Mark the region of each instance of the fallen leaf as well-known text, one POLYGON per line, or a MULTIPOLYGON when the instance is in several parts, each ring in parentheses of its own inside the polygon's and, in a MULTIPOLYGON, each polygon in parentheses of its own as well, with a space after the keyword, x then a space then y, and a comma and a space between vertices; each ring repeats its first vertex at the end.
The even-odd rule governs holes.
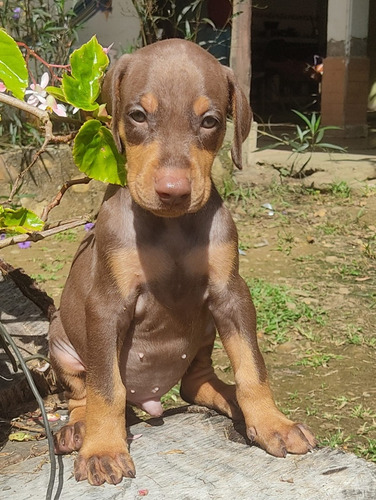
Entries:
POLYGON ((165 452, 161 452, 160 454, 167 454, 165 455, 174 454, 182 454, 186 453, 182 450, 178 449, 171 449, 173 450, 169 450, 165 452))
POLYGON ((326 214, 327 213, 325 209, 321 209, 319 210, 314 213, 314 217, 324 217, 326 214))
POLYGON ((281 482, 291 483, 292 484, 294 483, 294 479, 292 478, 285 479, 281 478, 281 480, 280 478, 281 482))
POLYGON ((142 434, 136 434, 134 435, 129 435, 127 438, 127 440, 136 440, 142 437, 142 434))
MULTIPOLYGON (((60 420, 60 414, 58 413, 47 413, 47 420, 50 422, 54 422, 60 420)), ((43 417, 41 416, 37 418, 39 421, 43 421, 43 417)))
POLYGON ((29 441, 36 440, 36 436, 34 436, 28 433, 24 432, 14 432, 16 433, 11 433, 9 436, 9 440, 12 441, 18 441, 22 442, 25 441, 29 441))

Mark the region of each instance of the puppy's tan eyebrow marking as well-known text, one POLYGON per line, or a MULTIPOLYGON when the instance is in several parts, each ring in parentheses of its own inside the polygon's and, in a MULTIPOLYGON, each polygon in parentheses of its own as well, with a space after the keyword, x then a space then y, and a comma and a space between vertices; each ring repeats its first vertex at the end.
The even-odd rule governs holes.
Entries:
POLYGON ((145 93, 141 98, 140 102, 146 112, 151 113, 155 113, 158 108, 158 101, 156 97, 153 93, 145 93))
POLYGON ((197 116, 201 116, 202 115, 209 110, 210 106, 210 102, 208 98, 204 96, 199 96, 195 101, 193 105, 193 108, 194 112, 197 116))

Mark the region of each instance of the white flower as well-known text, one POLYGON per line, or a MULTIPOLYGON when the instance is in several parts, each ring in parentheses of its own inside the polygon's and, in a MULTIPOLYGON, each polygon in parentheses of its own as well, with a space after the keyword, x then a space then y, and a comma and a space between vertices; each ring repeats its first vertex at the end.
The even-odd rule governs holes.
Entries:
POLYGON ((62 104, 58 104, 55 99, 52 95, 48 95, 44 103, 39 104, 38 107, 39 109, 46 110, 49 112, 53 112, 59 116, 64 117, 68 116, 67 115, 65 106, 62 104))
POLYGON ((58 104, 55 99, 52 95, 48 95, 45 89, 47 87, 49 80, 49 75, 46 71, 42 76, 40 84, 31 84, 30 87, 31 90, 26 90, 25 94, 30 94, 27 103, 33 106, 37 107, 42 110, 46 110, 51 113, 52 111, 59 116, 66 117, 67 115, 65 106, 62 104, 58 104))
POLYGON ((111 50, 114 44, 114 42, 112 43, 106 48, 102 47, 103 50, 106 55, 109 54, 109 53, 111 50))
POLYGON ((47 87, 49 80, 49 75, 46 71, 42 76, 40 84, 36 83, 37 84, 31 84, 30 87, 31 90, 26 90, 25 95, 31 94, 28 99, 27 103, 33 106, 39 107, 39 104, 45 104, 47 95, 45 88, 47 87))

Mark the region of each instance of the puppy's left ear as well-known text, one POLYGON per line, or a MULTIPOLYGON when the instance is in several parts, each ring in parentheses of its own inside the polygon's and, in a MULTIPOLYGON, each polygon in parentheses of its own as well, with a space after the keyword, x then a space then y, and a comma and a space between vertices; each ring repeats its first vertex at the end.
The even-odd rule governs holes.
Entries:
POLYGON ((230 68, 223 66, 227 79, 229 92, 228 113, 232 117, 234 125, 234 131, 233 144, 231 152, 233 162, 238 169, 242 169, 242 144, 247 137, 249 133, 252 121, 252 112, 247 99, 240 87, 233 72, 230 68))

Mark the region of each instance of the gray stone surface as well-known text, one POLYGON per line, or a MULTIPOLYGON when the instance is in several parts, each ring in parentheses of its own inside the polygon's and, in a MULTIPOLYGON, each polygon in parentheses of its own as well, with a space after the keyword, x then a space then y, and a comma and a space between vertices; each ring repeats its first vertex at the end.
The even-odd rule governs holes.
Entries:
MULTIPOLYGON (((143 492, 149 500, 205 500, 236 499, 333 500, 361 499, 374 500, 376 496, 376 466, 347 453, 325 449, 318 450, 305 456, 289 456, 285 459, 279 459, 269 456, 263 450, 227 439, 229 420, 219 416, 187 413, 172 415, 153 425, 144 422, 131 427, 131 434, 143 436, 130 442, 131 453, 136 465, 137 475, 136 479, 125 479, 118 486, 106 485, 94 487, 85 482, 77 483, 72 476, 73 456, 61 457, 54 491, 60 492, 59 498, 66 500, 81 498, 96 499, 141 498, 143 492)), ((30 459, 1 471, 0 498, 20 500, 44 498, 48 483, 50 468, 47 455, 30 459)))

